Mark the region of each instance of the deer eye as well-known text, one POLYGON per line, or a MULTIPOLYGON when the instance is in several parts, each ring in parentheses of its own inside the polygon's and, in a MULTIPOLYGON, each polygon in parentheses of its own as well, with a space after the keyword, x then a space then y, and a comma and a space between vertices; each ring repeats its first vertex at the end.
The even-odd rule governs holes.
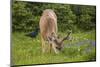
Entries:
POLYGON ((61 47, 56 47, 56 49, 61 50, 61 47))
POLYGON ((57 40, 55 40, 57 39, 53 40, 56 44, 58 44, 57 40))

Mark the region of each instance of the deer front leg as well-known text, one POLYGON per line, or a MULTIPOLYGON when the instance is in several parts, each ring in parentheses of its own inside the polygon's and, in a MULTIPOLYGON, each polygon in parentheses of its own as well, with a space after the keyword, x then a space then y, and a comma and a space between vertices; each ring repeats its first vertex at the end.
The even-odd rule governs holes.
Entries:
POLYGON ((50 54, 52 50, 52 44, 50 44, 50 54))
POLYGON ((42 39, 42 35, 41 37, 42 47, 42 53, 45 53, 45 43, 43 37, 42 39))
POLYGON ((52 44, 52 47, 55 53, 58 54, 60 52, 56 49, 56 45, 52 44))
POLYGON ((52 44, 49 43, 48 46, 48 50, 50 54, 52 49, 52 44))

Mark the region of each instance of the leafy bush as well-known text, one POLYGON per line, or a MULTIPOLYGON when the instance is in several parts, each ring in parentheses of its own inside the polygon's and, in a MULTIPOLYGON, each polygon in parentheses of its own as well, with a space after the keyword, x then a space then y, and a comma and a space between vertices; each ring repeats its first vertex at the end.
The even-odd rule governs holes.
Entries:
POLYGON ((88 6, 74 5, 64 4, 60 4, 54 3, 56 4, 46 3, 38 3, 20 1, 13 1, 12 6, 12 27, 13 29, 11 30, 16 31, 31 31, 35 29, 37 27, 39 27, 39 23, 40 17, 43 11, 43 10, 47 9, 51 9, 54 10, 57 15, 57 19, 58 27, 59 31, 64 32, 68 30, 72 30, 73 32, 77 32, 77 30, 86 30, 84 31, 95 29, 96 23, 96 19, 95 15, 96 9, 95 11, 95 6, 88 6))

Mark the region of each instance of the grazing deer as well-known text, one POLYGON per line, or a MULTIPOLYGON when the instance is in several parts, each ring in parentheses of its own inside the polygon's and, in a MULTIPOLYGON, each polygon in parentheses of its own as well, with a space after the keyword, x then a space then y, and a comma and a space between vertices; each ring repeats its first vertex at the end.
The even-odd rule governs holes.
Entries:
POLYGON ((61 39, 58 38, 57 33, 58 28, 57 27, 57 17, 54 11, 50 9, 45 9, 47 10, 44 10, 40 19, 39 25, 40 27, 40 31, 42 46, 42 52, 45 53, 43 52, 48 51, 46 50, 47 48, 46 46, 48 46, 48 49, 49 50, 51 51, 52 48, 56 54, 60 52, 58 51, 62 50, 60 49, 63 48, 63 41, 67 39, 68 39, 68 38, 70 34, 70 31, 67 36, 61 39))

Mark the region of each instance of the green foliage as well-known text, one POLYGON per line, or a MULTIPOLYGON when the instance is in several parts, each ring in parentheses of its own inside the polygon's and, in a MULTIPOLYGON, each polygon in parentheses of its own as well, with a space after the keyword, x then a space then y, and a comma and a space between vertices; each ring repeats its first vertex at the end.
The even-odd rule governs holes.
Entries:
POLYGON ((13 31, 27 31, 34 30, 35 26, 38 26, 39 18, 41 16, 37 16, 33 15, 33 13, 28 6, 28 4, 24 2, 22 2, 14 1, 12 7, 13 5, 12 10, 12 19, 13 17, 12 22, 13 22, 12 25, 13 31))
POLYGON ((74 5, 71 6, 71 7, 73 11, 77 17, 77 18, 75 23, 77 27, 81 29, 87 31, 85 30, 90 30, 95 29, 96 25, 96 7, 94 6, 88 6, 76 5, 72 6, 74 5))
POLYGON ((48 9, 53 9, 57 15, 57 18, 58 28, 60 32, 64 32, 68 30, 72 30, 73 32, 77 32, 79 30, 86 30, 84 31, 95 29, 96 23, 96 11, 95 6, 87 6, 75 5, 63 4, 51 3, 53 4, 49 3, 43 3, 33 2, 35 3, 31 2, 17 1, 13 1, 12 6, 12 30, 15 31, 31 31, 35 29, 37 27, 39 27, 39 23, 40 17, 43 11, 43 10, 48 9))
POLYGON ((88 7, 90 6, 85 7, 87 6, 83 7, 82 5, 81 12, 82 14, 80 16, 80 21, 81 23, 80 24, 84 25, 81 27, 82 26, 78 26, 85 29, 85 30, 89 30, 95 28, 95 23, 96 21, 95 14, 96 16, 95 7, 88 7))

